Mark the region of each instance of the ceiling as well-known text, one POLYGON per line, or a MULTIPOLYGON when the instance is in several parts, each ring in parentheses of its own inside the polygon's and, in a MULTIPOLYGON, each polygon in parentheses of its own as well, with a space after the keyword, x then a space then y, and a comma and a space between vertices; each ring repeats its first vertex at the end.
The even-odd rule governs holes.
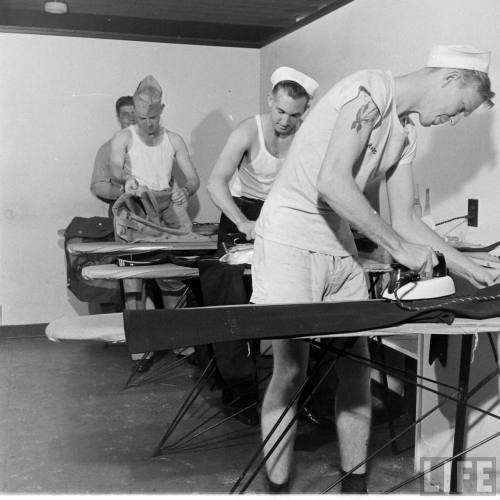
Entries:
POLYGON ((248 47, 259 48, 352 1, 348 0, 65 0, 68 7, 68 14, 48 14, 43 11, 44 0, 0 0, 0 31, 137 40, 164 42, 248 47))

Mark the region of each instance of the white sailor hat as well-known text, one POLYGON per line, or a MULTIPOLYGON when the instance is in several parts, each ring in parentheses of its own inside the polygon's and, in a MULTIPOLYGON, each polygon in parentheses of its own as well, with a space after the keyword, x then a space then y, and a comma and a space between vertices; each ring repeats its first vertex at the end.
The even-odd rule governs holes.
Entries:
POLYGON ((291 81, 295 82, 303 87, 306 91, 308 95, 312 98, 317 89, 318 89, 319 85, 316 81, 305 74, 301 72, 290 67, 283 66, 276 69, 272 74, 270 80, 272 84, 273 88, 277 84, 282 81, 291 81))
POLYGON ((431 67, 452 68, 474 70, 488 73, 489 69, 490 59, 491 52, 479 50, 469 45, 436 45, 430 49, 429 55, 426 66, 431 67))
POLYGON ((162 90, 159 84, 152 75, 147 75, 139 84, 133 96, 134 106, 135 113, 140 116, 144 116, 145 117, 158 115, 162 109, 162 90))

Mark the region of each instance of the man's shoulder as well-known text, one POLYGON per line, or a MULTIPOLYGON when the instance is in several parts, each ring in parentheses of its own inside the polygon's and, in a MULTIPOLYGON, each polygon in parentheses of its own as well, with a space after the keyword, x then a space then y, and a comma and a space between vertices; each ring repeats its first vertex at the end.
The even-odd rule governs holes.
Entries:
POLYGON ((111 149, 111 144, 112 140, 110 137, 110 139, 101 145, 98 149, 97 154, 104 154, 111 149))
POLYGON ((343 79, 331 89, 333 99, 342 103, 349 101, 357 97, 362 93, 368 96, 379 110, 383 116, 387 111, 393 98, 393 80, 390 72, 382 70, 361 70, 343 79))
POLYGON ((392 77, 391 73, 387 71, 374 69, 374 70, 367 69, 358 71, 347 76, 338 81, 330 90, 331 93, 337 93, 345 91, 350 88, 358 88, 363 87, 369 90, 373 88, 380 89, 390 90, 392 83, 392 77))
POLYGON ((165 136, 167 137, 170 143, 174 149, 178 149, 181 146, 185 144, 185 142, 181 135, 178 133, 170 130, 164 129, 165 136))
POLYGON ((239 123, 237 127, 233 130, 232 135, 240 140, 250 144, 258 137, 257 119, 261 119, 257 116, 246 117, 242 122, 239 123))
POLYGON ((129 144, 132 139, 132 132, 128 126, 127 128, 119 130, 113 135, 109 142, 110 142, 110 146, 114 144, 129 144))

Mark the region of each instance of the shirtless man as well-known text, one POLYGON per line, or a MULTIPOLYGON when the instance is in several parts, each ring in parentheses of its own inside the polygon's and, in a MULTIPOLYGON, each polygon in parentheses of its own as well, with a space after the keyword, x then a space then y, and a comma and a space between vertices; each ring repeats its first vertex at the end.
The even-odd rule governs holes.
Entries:
MULTIPOLYGON (((113 182, 110 168, 111 146, 111 138, 100 147, 95 158, 90 187, 91 191, 95 196, 108 204, 110 209, 109 212, 111 216, 111 207, 116 200, 123 192, 123 185, 113 182)), ((130 125, 135 124, 134 107, 132 96, 122 96, 115 103, 116 116, 122 130, 130 125)))

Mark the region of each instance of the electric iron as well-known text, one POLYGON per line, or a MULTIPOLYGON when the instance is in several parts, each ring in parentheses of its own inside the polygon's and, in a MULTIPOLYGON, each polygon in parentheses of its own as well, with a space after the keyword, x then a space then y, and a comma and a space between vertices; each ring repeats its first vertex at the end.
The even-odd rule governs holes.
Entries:
POLYGON ((417 271, 413 271, 399 264, 394 264, 391 273, 388 286, 381 296, 386 299, 401 301, 418 300, 443 297, 455 294, 455 286, 451 277, 447 275, 446 263, 443 254, 436 252, 438 263, 434 268, 432 278, 426 279, 421 278, 417 271))
POLYGON ((232 244, 228 246, 225 242, 221 243, 226 253, 219 259, 220 262, 229 264, 230 265, 238 265, 242 264, 251 265, 253 258, 253 253, 254 245, 253 240, 247 240, 245 234, 240 232, 233 233, 229 233, 226 235, 233 238, 232 244))

